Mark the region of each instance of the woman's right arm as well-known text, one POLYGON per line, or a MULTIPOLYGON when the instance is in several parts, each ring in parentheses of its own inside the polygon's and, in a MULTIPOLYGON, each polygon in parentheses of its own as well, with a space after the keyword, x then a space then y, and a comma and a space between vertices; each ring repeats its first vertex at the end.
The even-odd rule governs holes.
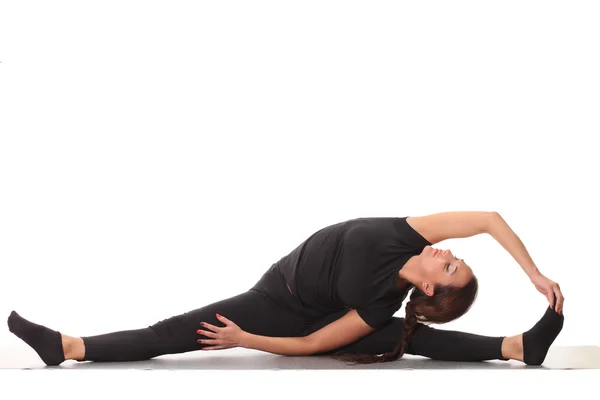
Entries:
POLYGON ((276 354, 293 356, 310 355, 314 353, 312 344, 309 342, 308 336, 294 337, 272 337, 253 334, 245 332, 244 338, 241 342, 242 347, 252 349, 260 350, 276 354))
POLYGON ((350 309, 345 315, 314 332, 309 335, 300 337, 273 337, 257 335, 246 332, 240 343, 242 347, 270 352, 271 353, 285 355, 310 355, 336 349, 346 345, 352 343, 374 331, 359 315, 355 309, 350 309))

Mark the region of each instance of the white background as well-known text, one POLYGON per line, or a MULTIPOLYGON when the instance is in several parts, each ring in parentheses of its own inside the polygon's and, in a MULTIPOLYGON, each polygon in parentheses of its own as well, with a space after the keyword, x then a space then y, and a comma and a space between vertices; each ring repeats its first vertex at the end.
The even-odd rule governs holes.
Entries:
MULTIPOLYGON (((253 285, 268 267, 321 227, 355 217, 421 215, 443 211, 472 210, 498 211, 522 240, 541 272, 561 285, 565 298, 565 325, 555 345, 600 345, 597 299, 599 268, 596 241, 599 213, 597 146, 600 77, 598 3, 590 1, 416 2, 368 1, 104 1, 100 2, 58 1, 3 2, 0 18, 0 312, 7 317, 12 309, 29 319, 75 337, 145 327, 160 320, 241 293, 253 285)), ((490 335, 514 335, 532 327, 549 305, 509 254, 489 235, 440 242, 436 247, 448 248, 472 266, 480 281, 480 294, 470 313, 440 328, 490 335)), ((4 328, 0 333, 1 346, 27 346, 4 328)))

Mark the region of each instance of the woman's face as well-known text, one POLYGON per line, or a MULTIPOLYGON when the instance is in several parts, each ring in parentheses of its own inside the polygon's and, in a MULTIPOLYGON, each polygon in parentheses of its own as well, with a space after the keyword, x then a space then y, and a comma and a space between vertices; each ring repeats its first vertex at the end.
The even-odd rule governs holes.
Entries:
POLYGON ((450 250, 433 248, 432 246, 426 246, 423 250, 420 256, 421 258, 422 278, 431 285, 436 286, 448 286, 463 287, 469 282, 473 275, 472 269, 461 259, 457 259, 450 250))

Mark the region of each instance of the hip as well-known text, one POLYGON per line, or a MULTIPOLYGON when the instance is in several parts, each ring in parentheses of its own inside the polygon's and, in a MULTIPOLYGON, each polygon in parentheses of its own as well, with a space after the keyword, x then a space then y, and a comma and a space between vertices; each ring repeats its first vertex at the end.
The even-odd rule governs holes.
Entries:
POLYGON ((251 289, 261 291, 285 308, 294 313, 312 320, 315 318, 320 318, 332 312, 332 309, 322 307, 318 302, 318 299, 314 299, 310 296, 300 297, 292 288, 297 287, 287 281, 276 262, 270 267, 252 287, 251 289))

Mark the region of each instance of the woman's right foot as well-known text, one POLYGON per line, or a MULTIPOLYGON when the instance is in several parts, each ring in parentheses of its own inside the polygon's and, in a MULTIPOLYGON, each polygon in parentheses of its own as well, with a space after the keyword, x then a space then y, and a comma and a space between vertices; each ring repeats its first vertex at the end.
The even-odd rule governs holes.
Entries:
POLYGON ((25 342, 36 351, 45 364, 50 365, 58 365, 65 361, 62 338, 60 332, 48 328, 26 320, 13 310, 7 320, 8 327, 10 331, 25 342))

